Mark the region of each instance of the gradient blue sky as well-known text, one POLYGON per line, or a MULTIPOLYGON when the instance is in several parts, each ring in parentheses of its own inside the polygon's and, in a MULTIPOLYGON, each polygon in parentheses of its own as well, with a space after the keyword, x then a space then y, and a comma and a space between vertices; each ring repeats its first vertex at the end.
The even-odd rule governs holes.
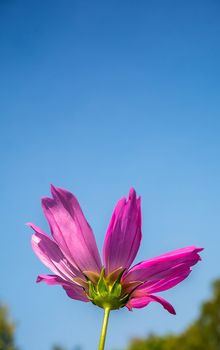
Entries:
POLYGON ((107 349, 124 347, 132 336, 143 336, 151 331, 162 333, 169 331, 180 331, 198 315, 200 302, 210 295, 210 281, 219 276, 220 218, 220 162, 220 4, 218 0, 150 1, 32 1, 0 0, 0 69, 1 173, 1 259, 0 270, 1 278, 0 299, 10 306, 12 315, 17 322, 17 341, 23 350, 50 350, 52 343, 64 344, 69 350, 78 343, 86 350, 96 349, 103 310, 67 298, 61 288, 35 284, 36 275, 47 271, 34 255, 30 246, 31 231, 23 225, 30 220, 49 231, 40 207, 40 197, 49 195, 49 183, 70 189, 76 194, 95 232, 100 249, 115 202, 133 186, 142 197, 143 227, 143 242, 136 262, 176 248, 194 244, 205 247, 203 262, 196 267, 188 280, 163 294, 176 308, 177 316, 173 317, 156 304, 142 310, 113 312, 110 321, 107 349))

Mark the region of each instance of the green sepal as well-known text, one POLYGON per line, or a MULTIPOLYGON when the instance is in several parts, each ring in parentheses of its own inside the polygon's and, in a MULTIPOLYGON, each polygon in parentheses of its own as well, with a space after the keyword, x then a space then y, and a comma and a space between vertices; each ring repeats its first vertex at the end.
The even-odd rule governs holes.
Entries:
POLYGON ((89 299, 94 304, 100 307, 105 309, 107 308, 111 310, 115 310, 120 308, 126 305, 129 299, 130 294, 128 293, 125 294, 123 291, 123 286, 121 282, 121 279, 125 269, 118 269, 114 271, 114 280, 108 278, 110 275, 106 276, 105 273, 104 267, 103 267, 96 283, 94 278, 93 274, 88 273, 88 271, 84 272, 85 276, 87 273, 87 285, 88 289, 87 295, 89 299), (90 280, 91 276, 93 280, 90 280), (90 279, 89 277, 90 274, 90 279))
POLYGON ((104 268, 102 268, 102 269, 99 280, 97 284, 97 290, 98 294, 103 295, 101 296, 106 296, 108 293, 108 287, 105 280, 104 275, 104 268))
POLYGON ((121 279, 122 276, 125 270, 126 269, 122 269, 119 274, 115 282, 114 281, 114 285, 116 283, 120 283, 121 279))
POLYGON ((122 287, 120 283, 120 281, 124 271, 124 270, 125 269, 121 270, 118 276, 117 277, 117 278, 113 284, 111 288, 111 295, 115 297, 119 297, 121 295, 122 287))
POLYGON ((122 304, 122 305, 126 304, 129 298, 129 294, 127 294, 123 296, 120 300, 120 301, 122 304))
POLYGON ((89 289, 89 297, 92 299, 96 298, 98 294, 95 288, 95 287, 91 281, 88 281, 89 289))
POLYGON ((112 287, 111 291, 111 295, 115 297, 119 297, 121 295, 122 287, 120 283, 114 283, 114 285, 112 287))
POLYGON ((112 272, 106 276, 106 281, 107 279, 108 284, 111 284, 109 285, 113 284, 121 272, 123 273, 126 270, 122 267, 120 267, 116 269, 112 272))

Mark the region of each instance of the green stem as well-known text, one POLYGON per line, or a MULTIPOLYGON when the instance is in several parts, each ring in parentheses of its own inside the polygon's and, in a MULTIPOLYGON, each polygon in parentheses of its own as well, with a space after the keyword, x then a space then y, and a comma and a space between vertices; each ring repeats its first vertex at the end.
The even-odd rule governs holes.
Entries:
POLYGON ((109 308, 105 308, 104 311, 104 315, 102 327, 100 338, 98 350, 104 350, 106 336, 108 323, 109 316, 110 312, 110 309, 109 308))

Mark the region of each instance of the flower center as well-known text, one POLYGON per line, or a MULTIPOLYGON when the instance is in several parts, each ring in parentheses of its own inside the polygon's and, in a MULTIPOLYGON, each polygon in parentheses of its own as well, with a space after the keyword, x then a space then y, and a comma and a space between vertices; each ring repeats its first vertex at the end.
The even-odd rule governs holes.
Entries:
POLYGON ((108 277, 109 276, 105 277, 105 272, 103 267, 97 283, 95 283, 89 280, 88 283, 89 288, 87 295, 90 300, 96 305, 102 308, 108 308, 112 310, 121 308, 121 307, 125 306, 129 298, 129 294, 123 291, 122 285, 120 282, 123 272, 119 273, 115 281, 111 281, 108 277))

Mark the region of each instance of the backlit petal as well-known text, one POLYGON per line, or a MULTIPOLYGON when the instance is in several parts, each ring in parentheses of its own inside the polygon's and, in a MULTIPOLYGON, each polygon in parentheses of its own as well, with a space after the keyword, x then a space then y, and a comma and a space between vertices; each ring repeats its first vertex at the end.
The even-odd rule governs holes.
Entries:
POLYGON ((141 285, 138 289, 143 289, 147 291, 149 293, 155 293, 164 291, 174 287, 188 277, 188 276, 191 272, 191 268, 187 267, 182 272, 178 272, 178 270, 177 268, 176 274, 171 275, 158 281, 154 281, 152 280, 148 281, 141 285))
POLYGON ((128 201, 123 197, 117 204, 114 211, 105 237, 103 249, 103 256, 104 264, 107 274, 119 268, 129 268, 135 258, 140 245, 141 237, 141 217, 140 198, 137 198, 134 189, 130 190, 128 201))
POLYGON ((91 228, 86 220, 77 200, 71 192, 52 186, 51 188, 53 199, 47 198, 42 198, 42 204, 44 212, 48 220, 54 240, 55 240, 64 254, 73 265, 77 267, 82 271, 86 270, 89 271, 100 272, 101 268, 101 262, 95 239, 91 228))
POLYGON ((56 242, 47 235, 39 228, 33 224, 27 224, 36 232, 32 236, 31 244, 33 249, 35 253, 42 262, 54 273, 66 280, 71 280, 76 276, 84 278, 81 272, 71 265, 61 251, 56 242))
POLYGON ((137 298, 133 298, 130 300, 129 301, 126 306, 131 312, 132 308, 142 308, 146 306, 151 302, 157 302, 161 304, 168 312, 175 315, 176 313, 172 305, 164 299, 160 297, 152 295, 148 295, 148 296, 139 297, 137 298))
POLYGON ((45 282, 49 285, 61 285, 66 292, 69 297, 73 299, 80 300, 85 302, 89 302, 89 300, 84 292, 83 288, 73 283, 63 280, 60 276, 54 275, 39 275, 37 279, 37 282, 45 282))
MULTIPOLYGON (((159 291, 167 289, 172 287, 172 282, 174 286, 175 285, 188 276, 191 270, 191 266, 195 265, 201 259, 198 253, 203 249, 192 246, 173 251, 169 253, 142 262, 136 265, 127 272, 122 280, 126 284, 132 281, 139 281, 148 283, 148 288, 153 288, 155 283, 155 290, 151 289, 151 291, 159 291), (161 290, 160 287, 160 282, 161 284, 161 290)), ((146 287, 146 283, 144 286, 146 287)))

